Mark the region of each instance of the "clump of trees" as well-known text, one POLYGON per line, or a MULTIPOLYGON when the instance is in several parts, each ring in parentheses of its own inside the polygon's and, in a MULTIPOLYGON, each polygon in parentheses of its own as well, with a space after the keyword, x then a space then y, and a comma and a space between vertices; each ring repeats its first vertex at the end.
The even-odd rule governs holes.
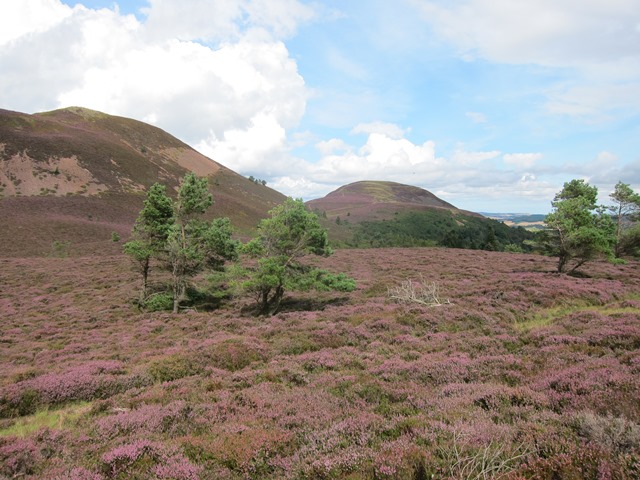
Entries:
POLYGON ((157 183, 151 187, 134 227, 132 239, 124 245, 124 250, 134 261, 142 277, 142 285, 140 301, 143 305, 147 296, 149 271, 152 257, 157 259, 162 268, 171 274, 171 288, 174 314, 178 312, 180 302, 184 300, 188 279, 207 268, 220 269, 226 261, 237 258, 237 242, 232 239, 232 229, 228 218, 218 218, 207 222, 201 217, 213 203, 206 178, 200 178, 191 173, 185 176, 178 190, 177 198, 173 200, 167 195, 165 186, 157 183))
POLYGON ((233 231, 228 218, 217 218, 207 222, 202 217, 213 203, 206 178, 201 178, 189 173, 182 181, 175 199, 170 198, 164 185, 156 183, 150 189, 134 226, 131 239, 124 244, 124 250, 131 258, 142 279, 139 300, 140 305, 150 304, 148 281, 152 261, 171 275, 172 310, 176 314, 185 298, 189 279, 206 269, 223 272, 226 261, 239 261, 241 253, 250 260, 250 265, 244 267, 239 263, 230 270, 230 280, 238 292, 253 296, 256 300, 257 312, 263 315, 277 313, 286 290, 311 290, 309 289, 350 291, 355 288, 354 280, 342 274, 335 274, 305 265, 300 260, 310 254, 326 256, 331 254, 326 231, 320 226, 317 215, 307 211, 302 200, 289 199, 270 212, 270 217, 259 223, 257 236, 244 245, 232 238, 233 231))
POLYGON ((266 186, 267 185, 267 181, 262 179, 257 178, 252 175, 251 174, 248 178, 250 181, 258 185, 266 186))
POLYGON ((614 204, 608 207, 597 205, 598 189, 583 180, 575 179, 564 184, 563 189, 556 194, 552 203, 553 211, 545 219, 545 230, 540 234, 538 245, 544 253, 558 257, 557 272, 562 273, 571 273, 589 261, 602 256, 617 260, 624 255, 635 255, 639 254, 640 238, 640 231, 638 224, 640 209, 640 197, 626 184, 619 182, 610 197, 614 204))

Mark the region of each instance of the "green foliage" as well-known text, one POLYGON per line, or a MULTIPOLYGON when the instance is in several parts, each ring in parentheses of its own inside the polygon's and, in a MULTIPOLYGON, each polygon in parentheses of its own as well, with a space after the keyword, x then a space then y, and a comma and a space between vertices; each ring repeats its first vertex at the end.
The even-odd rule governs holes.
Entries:
POLYGON ((174 220, 173 203, 166 193, 166 189, 164 185, 156 183, 150 187, 145 200, 141 211, 134 227, 134 235, 147 242, 154 248, 160 248, 166 239, 174 220))
POLYGON ((150 189, 133 231, 133 239, 125 244, 124 250, 136 264, 143 277, 143 286, 139 303, 149 306, 149 302, 145 301, 150 260, 155 257, 172 275, 172 286, 173 312, 177 313, 180 301, 184 300, 188 279, 206 268, 221 269, 225 261, 237 258, 237 242, 231 239, 232 229, 228 218, 219 218, 208 222, 199 218, 213 204, 212 195, 208 192, 208 179, 199 177, 189 172, 182 181, 175 202, 168 197, 164 185, 154 184, 150 189))
POLYGON ((633 191, 629 185, 621 182, 617 182, 614 192, 609 196, 614 205, 608 207, 616 222, 615 237, 616 238, 614 250, 615 256, 618 258, 623 255, 627 255, 638 256, 639 251, 638 248, 639 244, 638 241, 639 235, 637 222, 640 220, 640 195, 633 191))
POLYGON ((564 185, 563 189, 555 197, 552 203, 554 211, 545 218, 546 229, 541 233, 539 244, 543 252, 558 257, 558 272, 574 271, 585 263, 601 255, 611 256, 614 237, 615 226, 610 216, 606 215, 603 209, 596 206, 597 194, 597 187, 591 186, 583 180, 573 180, 564 185))
POLYGON ((120 241, 121 237, 120 236, 117 232, 113 231, 111 234, 111 238, 112 242, 116 243, 120 241))
POLYGON ((154 361, 148 367, 147 372, 155 382, 163 382, 176 380, 182 378, 199 374, 203 371, 202 366, 197 363, 194 359, 189 356, 177 354, 173 354, 154 361))
POLYGON ((174 205, 174 210, 177 222, 182 225, 186 224, 193 216, 204 214, 213 203, 212 196, 208 189, 208 182, 206 178, 200 178, 192 173, 188 173, 183 179, 180 186, 177 200, 174 205))
POLYGON ((173 298, 172 294, 164 292, 160 292, 150 296, 144 301, 144 308, 148 311, 152 312, 159 311, 168 311, 172 310, 173 306, 173 298))
POLYGON ((263 220, 258 227, 258 236, 243 246, 242 252, 252 257, 258 258, 257 265, 243 272, 245 277, 241 283, 242 289, 255 296, 261 314, 272 314, 277 312, 285 290, 308 290, 312 288, 321 290, 338 289, 348 291, 355 289, 355 283, 345 276, 337 276, 324 271, 310 268, 301 264, 299 259, 309 254, 328 256, 332 253, 328 243, 326 230, 321 227, 317 215, 306 210, 303 201, 289 198, 282 204, 272 210, 269 218, 263 220))
POLYGON ((352 241, 347 245, 358 248, 381 247, 396 247, 444 246, 450 248, 483 249, 502 251, 509 244, 518 245, 523 251, 529 251, 530 247, 525 242, 534 238, 534 234, 520 227, 510 227, 496 220, 467 215, 455 214, 448 211, 428 210, 410 212, 397 215, 393 220, 363 222, 357 226, 352 241))
POLYGON ((69 241, 59 241, 57 240, 52 242, 51 251, 51 255, 55 257, 59 257, 61 258, 69 256, 69 249, 71 245, 69 241))

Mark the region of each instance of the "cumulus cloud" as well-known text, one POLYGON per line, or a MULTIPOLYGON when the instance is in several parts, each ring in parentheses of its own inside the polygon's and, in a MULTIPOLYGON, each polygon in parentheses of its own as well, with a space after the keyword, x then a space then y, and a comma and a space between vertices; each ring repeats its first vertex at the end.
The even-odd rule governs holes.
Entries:
POLYGON ((0 21, 13 27, 0 33, 0 63, 5 67, 0 80, 0 103, 6 108, 29 112, 78 105, 153 122, 189 143, 199 145, 216 159, 235 169, 254 164, 257 155, 285 149, 285 130, 298 124, 304 112, 308 93, 304 82, 281 37, 292 34, 298 24, 313 17, 313 9, 294 0, 237 0, 186 0, 179 2, 152 0, 143 20, 108 9, 94 10, 79 5, 71 9, 56 0, 19 0, 11 3, 0 21), (214 38, 210 44, 201 40, 214 38), (267 142, 266 132, 273 135, 267 142))
POLYGON ((371 123, 363 123, 358 125, 351 130, 351 134, 370 134, 375 133, 382 134, 394 139, 400 139, 405 135, 406 131, 398 126, 394 124, 382 122, 373 122, 371 123))

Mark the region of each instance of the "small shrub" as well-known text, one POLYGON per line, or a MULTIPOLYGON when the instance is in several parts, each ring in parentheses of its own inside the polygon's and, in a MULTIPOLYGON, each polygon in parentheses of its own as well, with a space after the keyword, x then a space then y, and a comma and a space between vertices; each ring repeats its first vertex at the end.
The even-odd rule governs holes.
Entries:
POLYGON ((160 293, 156 293, 145 300, 144 305, 145 310, 150 312, 163 311, 171 311, 173 308, 173 299, 172 294, 164 292, 160 293))
POLYGON ((59 241, 57 240, 52 242, 51 251, 51 256, 62 258, 69 256, 70 241, 59 241))
POLYGON ((579 435, 590 441, 617 452, 630 452, 640 450, 640 425, 624 418, 612 416, 602 416, 589 412, 577 414, 573 422, 573 426, 579 435))
POLYGON ((121 237, 120 236, 117 232, 113 231, 111 234, 111 238, 112 242, 116 243, 120 241, 121 237))
POLYGON ((241 340, 231 339, 215 345, 205 354, 209 360, 215 367, 231 371, 239 371, 255 361, 263 361, 267 358, 264 350, 261 346, 252 342, 241 340))
POLYGON ((202 366, 197 363, 192 357, 178 354, 174 354, 159 359, 151 363, 147 371, 154 381, 159 382, 164 382, 171 381, 190 376, 199 374, 203 371, 202 366))

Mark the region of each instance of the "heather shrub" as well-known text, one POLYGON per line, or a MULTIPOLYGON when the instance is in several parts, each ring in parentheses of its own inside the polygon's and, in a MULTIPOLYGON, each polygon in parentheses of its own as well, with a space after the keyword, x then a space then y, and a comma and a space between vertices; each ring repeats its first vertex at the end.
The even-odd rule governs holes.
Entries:
POLYGON ((373 457, 373 478, 382 480, 385 479, 400 479, 427 480, 432 475, 427 476, 427 469, 426 465, 432 460, 430 455, 421 448, 416 445, 411 438, 402 437, 396 440, 385 443, 373 457))
POLYGON ((147 369, 147 372, 155 382, 167 382, 194 375, 202 374, 204 370, 202 365, 194 356, 186 354, 178 354, 174 354, 165 356, 151 362, 147 369))
POLYGON ((203 361, 208 365, 230 371, 237 371, 242 369, 254 362, 260 362, 266 360, 267 356, 265 347, 252 339, 241 338, 237 339, 229 339, 212 345, 205 350, 201 352, 203 361))
POLYGON ((640 455, 640 425, 632 421, 625 418, 608 415, 600 415, 590 412, 580 412, 573 417, 572 422, 572 426, 578 434, 588 442, 592 442, 617 453, 625 453, 634 452, 640 455))
POLYGON ((100 474, 93 472, 82 467, 77 467, 61 475, 55 477, 55 480, 104 480, 104 477, 100 474))
POLYGON ((206 449, 211 457, 216 462, 235 472, 242 473, 244 478, 262 478, 267 475, 275 473, 276 468, 271 461, 274 457, 290 454, 295 444, 295 437, 292 432, 276 428, 260 427, 246 428, 248 427, 240 426, 232 431, 222 432, 209 442, 206 449))
POLYGON ((19 439, 15 437, 0 437, 0 474, 5 475, 9 478, 17 478, 36 473, 36 468, 43 459, 40 449, 35 441, 29 438, 23 439, 19 439))
POLYGON ((153 478, 179 480, 199 480, 199 468, 191 464, 186 457, 169 449, 146 440, 139 440, 112 449, 101 456, 103 473, 111 478, 122 480, 136 478, 153 478))
POLYGON ((41 398, 39 392, 32 388, 26 388, 11 398, 4 396, 0 398, 0 417, 3 418, 28 415, 35 413, 41 403, 41 398))
POLYGON ((299 355, 308 352, 318 351, 321 347, 316 340, 304 332, 291 332, 287 337, 282 339, 280 350, 283 355, 299 355))
POLYGON ((70 401, 85 400, 91 400, 95 398, 106 398, 135 387, 142 386, 147 383, 145 377, 136 375, 124 375, 123 363, 115 361, 94 361, 72 368, 66 372, 44 374, 9 386, 4 389, 0 397, 0 413, 6 416, 24 415, 34 413, 37 408, 44 405, 54 405, 70 401))
POLYGON ((541 456, 530 456, 525 464, 517 469, 517 476, 506 477, 515 479, 523 478, 532 479, 601 480, 630 480, 636 477, 622 464, 618 462, 606 451, 595 445, 583 445, 579 446, 571 445, 556 452, 541 456))
POLYGON ((99 433, 108 438, 114 438, 134 434, 142 434, 147 436, 153 433, 166 433, 172 436, 185 435, 191 428, 190 424, 193 417, 193 409, 183 401, 179 400, 165 406, 157 405, 144 405, 137 409, 120 413, 99 419, 97 425, 99 433))

